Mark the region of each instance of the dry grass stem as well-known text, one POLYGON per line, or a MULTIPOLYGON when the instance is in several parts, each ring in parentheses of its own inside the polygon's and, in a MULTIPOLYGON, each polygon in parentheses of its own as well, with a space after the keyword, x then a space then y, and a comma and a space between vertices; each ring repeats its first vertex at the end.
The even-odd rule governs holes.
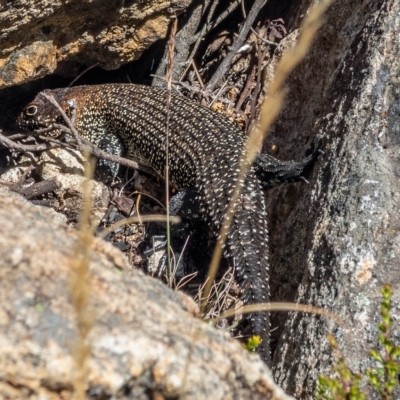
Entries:
POLYGON ((70 295, 76 318, 77 339, 72 353, 75 364, 72 380, 74 388, 74 398, 78 400, 82 400, 86 399, 86 394, 87 380, 89 373, 88 363, 90 355, 90 344, 88 341, 88 337, 94 322, 94 316, 88 308, 90 284, 89 259, 93 237, 93 228, 90 227, 90 212, 91 208, 90 181, 94 168, 93 164, 89 164, 85 169, 86 180, 83 184, 83 188, 84 198, 82 211, 80 215, 78 237, 74 254, 70 257, 71 271, 69 285, 70 295))
POLYGON ((140 214, 140 207, 141 197, 141 193, 139 193, 136 200, 136 208, 137 216, 139 223, 139 224, 143 224, 143 221, 140 214))
POLYGON ((206 306, 206 302, 215 278, 222 252, 222 244, 225 243, 236 204, 239 198, 241 189, 240 182, 244 180, 248 169, 260 149, 268 131, 271 125, 277 116, 282 106, 285 93, 283 85, 288 75, 293 69, 304 57, 318 29, 321 25, 323 21, 322 16, 325 11, 331 2, 331 0, 321 0, 318 4, 314 5, 302 25, 301 32, 297 44, 282 57, 277 67, 275 77, 269 88, 268 95, 264 101, 261 108, 259 120, 252 128, 244 152, 245 156, 240 163, 240 170, 236 186, 221 228, 219 239, 216 245, 210 265, 207 282, 205 286, 202 298, 201 310, 204 312, 206 306))
POLYGON ((335 314, 324 309, 310 305, 306 305, 294 303, 276 302, 278 303, 263 303, 243 306, 238 309, 232 309, 228 310, 220 315, 213 322, 217 323, 222 319, 234 316, 238 313, 244 314, 262 311, 290 311, 308 313, 320 315, 324 316, 332 320, 344 329, 349 329, 349 326, 339 317, 335 314))
POLYGON ((175 290, 177 291, 181 289, 185 286, 191 281, 198 275, 198 272, 194 272, 190 274, 183 277, 177 284, 175 290))
MULTIPOLYGON (((234 283, 234 276, 231 269, 228 269, 221 279, 217 282, 214 281, 212 285, 208 296, 206 300, 206 305, 203 312, 203 318, 207 319, 211 319, 218 316, 228 307, 227 304, 229 301, 229 292, 234 283)), ((204 292, 204 288, 208 281, 208 279, 200 289, 199 287, 199 292, 195 299, 199 301, 202 305, 203 298, 201 297, 204 292)))
POLYGON ((99 238, 103 238, 113 231, 118 228, 126 225, 135 223, 152 222, 161 222, 180 223, 181 220, 180 217, 168 217, 163 215, 155 214, 151 214, 138 217, 132 217, 121 220, 104 229, 98 236, 99 238))
POLYGON ((180 253, 178 260, 177 261, 174 252, 172 252, 173 256, 174 266, 171 270, 171 274, 165 278, 167 278, 168 285, 171 289, 174 288, 176 289, 177 286, 176 281, 176 275, 181 261, 184 253, 185 251, 190 238, 190 234, 186 239, 183 247, 180 253))
POLYGON ((69 87, 70 87, 87 72, 92 69, 96 67, 101 63, 97 62, 88 67, 80 73, 72 80, 68 86, 69 87))
POLYGON ((154 197, 147 193, 138 191, 134 191, 136 192, 131 193, 129 197, 134 195, 136 194, 140 196, 146 196, 151 199, 159 205, 160 205, 161 208, 165 210, 165 205, 158 200, 154 197))
POLYGON ((168 51, 166 75, 167 88, 166 97, 166 109, 167 113, 166 128, 166 134, 165 151, 166 155, 165 176, 165 189, 166 197, 165 202, 167 221, 166 231, 167 243, 167 255, 168 275, 171 276, 172 272, 171 273, 170 246, 171 239, 170 228, 170 218, 169 199, 170 201, 169 192, 169 145, 170 109, 171 100, 172 82, 173 63, 174 59, 175 40, 177 29, 177 18, 175 18, 172 25, 169 39, 168 44, 168 51))

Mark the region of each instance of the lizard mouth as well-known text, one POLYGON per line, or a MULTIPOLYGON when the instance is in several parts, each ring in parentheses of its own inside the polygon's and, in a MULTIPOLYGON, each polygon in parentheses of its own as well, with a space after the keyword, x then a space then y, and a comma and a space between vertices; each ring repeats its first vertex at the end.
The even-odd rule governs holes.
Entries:
POLYGON ((26 131, 29 130, 34 130, 44 128, 48 128, 52 123, 53 122, 48 119, 45 120, 39 117, 40 118, 26 118, 26 117, 23 112, 19 117, 16 122, 16 125, 21 129, 26 131))

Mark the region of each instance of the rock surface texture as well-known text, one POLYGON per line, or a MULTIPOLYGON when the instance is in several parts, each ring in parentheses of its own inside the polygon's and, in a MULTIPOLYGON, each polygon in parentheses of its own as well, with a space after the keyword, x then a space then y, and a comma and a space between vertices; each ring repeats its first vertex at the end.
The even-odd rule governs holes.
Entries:
MULTIPOLYGON (((280 188, 268 199, 272 277, 272 301, 287 300, 324 307, 339 315, 348 325, 348 329, 339 327, 326 319, 303 314, 290 314, 285 323, 274 358, 275 381, 297 398, 312 399, 318 375, 322 373, 330 375, 333 358, 325 337, 330 332, 336 336, 342 353, 352 371, 364 374, 367 367, 377 367, 367 353, 372 348, 381 349, 377 342, 377 324, 379 317, 380 290, 384 283, 392 284, 394 293, 392 313, 395 321, 391 336, 394 342, 400 343, 400 193, 400 47, 398 38, 400 29, 400 4, 397 0, 358 3, 348 0, 340 0, 333 3, 309 53, 288 81, 289 92, 285 106, 268 141, 280 149, 278 157, 282 159, 293 157, 296 143, 305 143, 310 132, 325 133, 324 155, 310 177, 311 187, 300 185, 280 188)), ((304 0, 284 19, 296 26, 299 10, 305 12, 310 2, 304 0)), ((286 316, 282 315, 274 316, 275 321, 282 321, 286 316)), ((374 399, 377 394, 369 393, 367 398, 374 399)))
POLYGON ((125 63, 138 58, 142 52, 157 40, 165 37, 171 19, 177 13, 181 12, 190 2, 190 0, 120 1, 110 0, 90 1, 56 1, 19 0, 7 2, 0 6, 0 88, 30 81, 54 72, 70 75, 78 72, 72 66, 99 64, 102 68, 115 69, 125 63))
MULTIPOLYGON (((160 399, 181 397, 187 399, 290 399, 272 381, 269 371, 257 356, 246 353, 239 343, 194 317, 198 309, 191 299, 180 293, 174 292, 158 281, 130 269, 124 255, 111 246, 95 238, 90 260, 91 281, 90 304, 95 320, 90 336, 91 356, 89 362, 90 370, 87 393, 87 399, 160 399)), ((0 296, 0 397, 4 399, 71 399, 71 375, 74 369, 71 348, 76 337, 74 314, 68 292, 70 259, 76 245, 76 232, 67 229, 49 210, 33 206, 7 190, 0 189, 0 277, 2 284, 0 296)))
MULTIPOLYGON (((376 366, 367 351, 380 348, 377 342, 380 290, 384 283, 391 283, 394 292, 392 341, 400 343, 400 46, 400 4, 398 0, 355 1, 335 0, 306 58, 290 76, 285 105, 265 144, 266 150, 281 159, 301 159, 298 148, 304 148, 318 132, 326 134, 322 144, 325 155, 316 164, 308 185, 300 183, 271 190, 267 194, 271 276, 271 297, 273 301, 296 301, 326 308, 346 321, 348 327, 339 327, 327 319, 298 313, 277 313, 272 315, 272 326, 277 344, 273 364, 274 378, 286 392, 300 399, 314 399, 319 374, 332 375, 333 356, 325 337, 329 333, 335 334, 342 354, 352 371, 365 375, 365 369, 376 366)), ((288 398, 280 391, 275 389, 265 367, 255 358, 242 352, 239 345, 191 316, 195 312, 191 302, 157 282, 131 270, 119 252, 97 241, 91 260, 93 293, 91 300, 97 318, 91 334, 92 353, 88 398, 148 399, 153 398, 226 399, 288 398)), ((74 318, 67 291, 69 260, 76 236, 53 218, 51 212, 30 205, 8 191, 1 191, 0 200, 0 393, 10 399, 70 399, 72 391, 70 372, 73 367, 70 345, 74 338, 74 318)), ((170 18, 189 4, 190 0, 156 1, 19 1, 0 2, 0 90, 0 129, 13 105, 15 114, 43 88, 60 86, 58 78, 72 75, 95 63, 106 69, 113 69, 137 57, 158 38, 165 37, 170 18), (18 85, 45 77, 37 82, 18 85)), ((269 0, 263 10, 264 17, 284 19, 289 35, 279 46, 278 55, 268 67, 268 74, 272 74, 280 49, 285 50, 295 42, 300 24, 314 0, 269 0)), ((12 176, 15 182, 23 174, 22 170, 12 176)), ((374 392, 368 392, 367 399, 378 398, 374 392)))

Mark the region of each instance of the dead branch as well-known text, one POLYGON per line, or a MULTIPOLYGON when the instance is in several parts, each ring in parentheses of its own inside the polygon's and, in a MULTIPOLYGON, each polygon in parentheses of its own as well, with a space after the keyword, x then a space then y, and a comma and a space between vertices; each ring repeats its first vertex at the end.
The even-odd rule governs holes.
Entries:
MULTIPOLYGON (((73 123, 59 104, 55 99, 55 98, 46 94, 42 92, 39 94, 43 97, 53 105, 60 113, 71 132, 71 133, 75 140, 76 144, 81 148, 82 144, 81 138, 75 128, 73 123)), ((70 104, 71 109, 74 110, 76 109, 76 105, 74 101, 73 103, 70 104)), ((75 113, 72 114, 75 115, 75 113)))
MULTIPOLYGON (((183 71, 187 65, 190 48, 196 39, 196 33, 199 27, 204 11, 208 6, 210 0, 198 0, 193 2, 190 8, 191 11, 187 12, 188 19, 183 23, 183 26, 176 35, 175 41, 176 41, 174 60, 173 77, 177 79, 181 76, 183 71)), ((159 79, 159 76, 164 76, 167 68, 168 48, 166 48, 161 61, 156 71, 152 82, 152 86, 166 87, 165 81, 159 79)))
MULTIPOLYGON (((140 164, 132 160, 127 159, 116 155, 110 154, 102 150, 98 147, 93 144, 88 140, 84 138, 80 137, 81 145, 78 149, 79 151, 83 152, 87 151, 92 155, 98 158, 110 161, 116 163, 142 171, 154 176, 158 176, 158 174, 151 168, 140 164)), ((63 125, 55 124, 54 128, 59 130, 66 134, 73 135, 73 132, 68 128, 63 125)), ((64 148, 71 148, 71 144, 64 144, 64 148)), ((75 133, 78 134, 76 130, 74 129, 75 133)))
POLYGON ((35 205, 46 207, 52 207, 54 208, 59 207, 59 204, 57 200, 53 199, 44 199, 42 200, 31 200, 31 203, 35 205))
POLYGON ((255 36, 264 43, 268 45, 270 45, 276 47, 278 46, 278 43, 268 40, 259 35, 255 29, 251 28, 251 32, 254 33, 255 36))
POLYGON ((35 183, 29 186, 9 186, 9 189, 20 194, 29 200, 30 199, 38 196, 44 194, 48 193, 60 188, 61 186, 60 182, 55 178, 35 183))
POLYGON ((0 145, 1 145, 6 148, 17 151, 18 152, 29 152, 42 151, 58 147, 61 147, 58 145, 54 145, 49 143, 45 143, 33 145, 26 145, 19 143, 15 142, 2 134, 0 129, 0 145))
POLYGON ((221 63, 214 74, 211 78, 208 84, 207 89, 209 93, 213 92, 215 88, 218 83, 228 71, 231 65, 233 58, 237 54, 238 50, 242 47, 253 24, 262 7, 263 7, 267 0, 255 0, 253 6, 250 11, 246 19, 243 27, 241 31, 233 44, 231 49, 227 55, 221 63))
POLYGON ((236 9, 239 4, 240 4, 241 0, 236 0, 228 6, 228 7, 214 22, 210 22, 212 17, 218 4, 218 1, 214 1, 210 8, 207 18, 206 22, 203 27, 201 31, 196 35, 196 41, 191 52, 189 58, 188 56, 188 61, 187 66, 180 78, 179 81, 183 79, 191 65, 191 63, 195 56, 199 46, 201 42, 208 33, 222 22, 230 13, 236 9))

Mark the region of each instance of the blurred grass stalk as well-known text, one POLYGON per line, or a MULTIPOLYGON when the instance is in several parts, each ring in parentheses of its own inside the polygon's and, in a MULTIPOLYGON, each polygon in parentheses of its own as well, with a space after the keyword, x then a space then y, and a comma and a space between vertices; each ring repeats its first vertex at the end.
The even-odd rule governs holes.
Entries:
POLYGON ((295 303, 280 302, 276 302, 271 304, 267 303, 250 305, 242 306, 237 309, 230 309, 223 313, 217 318, 213 321, 214 325, 223 319, 231 317, 238 313, 242 314, 251 313, 258 311, 290 311, 314 314, 320 315, 328 318, 336 322, 337 325, 344 329, 350 329, 347 323, 335 314, 322 308, 314 306, 295 303))
MULTIPOLYGON (((79 219, 79 227, 77 241, 73 254, 70 259, 71 270, 69 280, 69 287, 70 295, 76 319, 76 342, 73 346, 72 350, 72 354, 75 365, 73 372, 72 381, 74 389, 74 394, 73 398, 76 400, 85 400, 86 396, 87 380, 90 372, 88 363, 90 355, 91 347, 88 340, 88 336, 94 324, 94 313, 90 311, 88 307, 91 282, 90 283, 89 260, 93 239, 93 229, 95 228, 90 226, 90 213, 92 204, 91 197, 91 179, 94 169, 94 161, 85 164, 85 180, 83 183, 83 207, 79 219)), ((88 160, 93 160, 88 153, 83 156, 88 160)))
POLYGON ((300 30, 299 38, 295 46, 286 52, 278 64, 276 69, 275 76, 268 88, 268 94, 261 107, 260 114, 258 121, 254 123, 248 138, 240 168, 237 184, 227 210, 213 255, 210 265, 206 285, 203 293, 201 311, 204 312, 218 268, 222 253, 222 244, 225 243, 236 204, 239 198, 241 189, 240 182, 243 182, 249 167, 256 156, 272 124, 282 107, 285 94, 284 83, 287 77, 294 68, 305 56, 319 28, 323 23, 323 16, 330 4, 332 0, 321 0, 314 5, 304 20, 300 30))
MULTIPOLYGON (((85 180, 83 183, 83 207, 79 217, 79 227, 77 241, 73 254, 70 259, 71 272, 69 279, 69 286, 70 296, 75 313, 76 321, 76 342, 73 346, 72 353, 75 366, 72 379, 74 390, 74 400, 85 400, 86 396, 87 380, 90 372, 88 363, 90 356, 91 345, 88 340, 88 336, 94 324, 95 318, 94 312, 88 308, 91 284, 89 266, 89 259, 94 236, 94 231, 95 227, 90 225, 90 214, 92 206, 91 193, 91 181, 96 163, 92 161, 85 164, 85 180)), ((102 238, 119 227, 132 223, 140 223, 148 221, 156 221, 176 223, 180 222, 180 217, 171 217, 160 215, 146 215, 148 216, 126 218, 118 222, 107 228, 98 236, 102 238)), ((84 154, 86 160, 93 160, 88 152, 84 154)))

